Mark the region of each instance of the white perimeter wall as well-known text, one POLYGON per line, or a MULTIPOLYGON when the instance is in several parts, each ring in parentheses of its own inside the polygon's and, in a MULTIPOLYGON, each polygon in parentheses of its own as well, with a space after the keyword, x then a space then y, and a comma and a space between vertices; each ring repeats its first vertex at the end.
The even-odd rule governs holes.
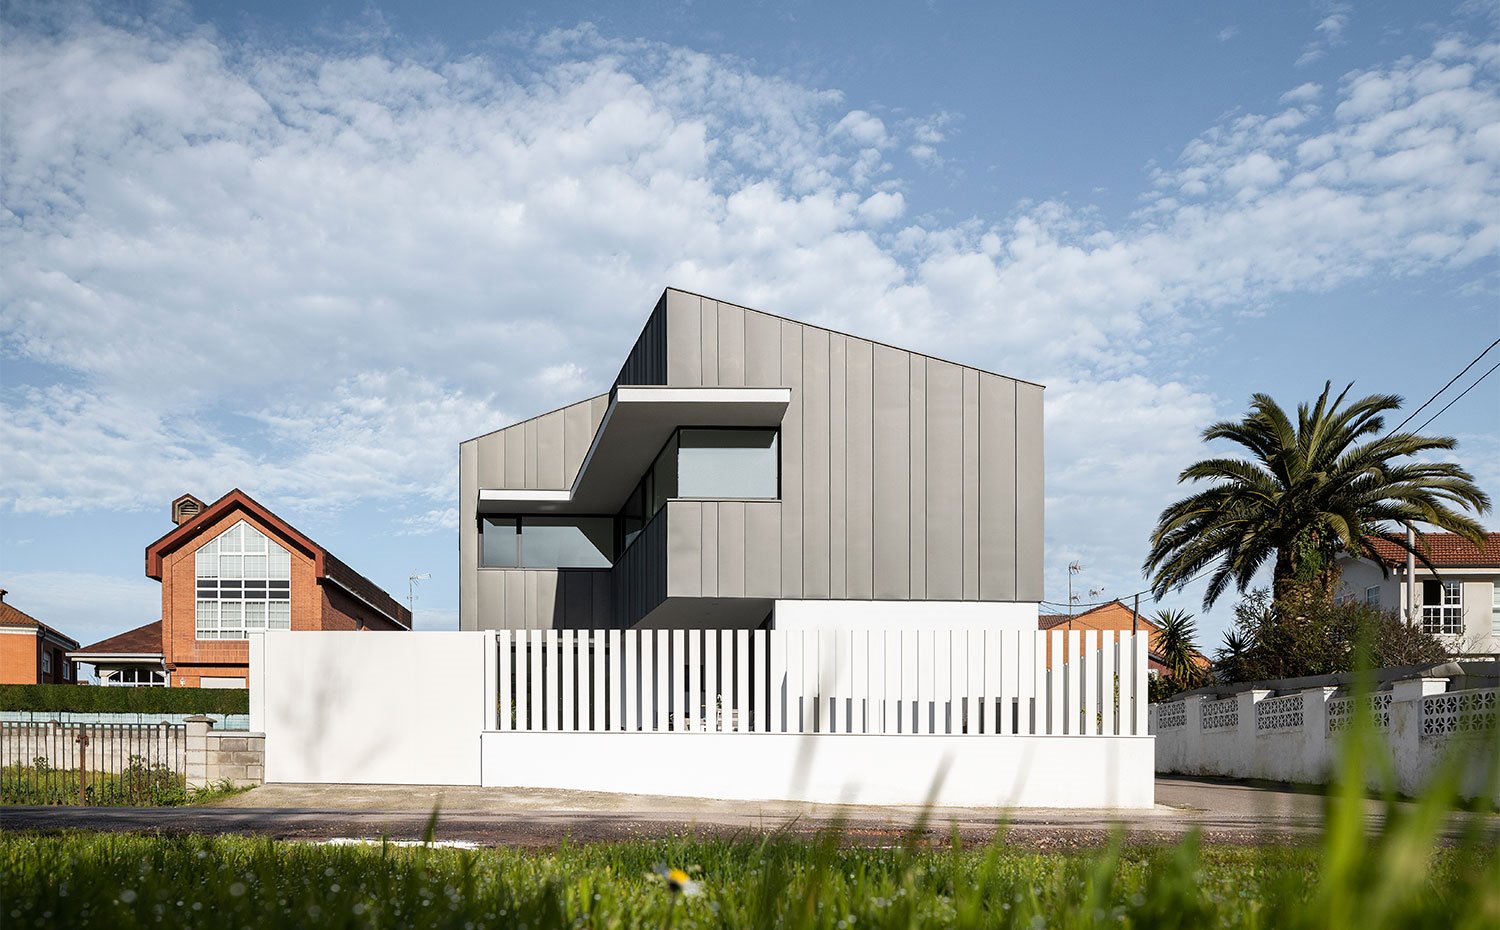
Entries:
POLYGON ((898 629, 978 629, 1024 631, 1037 631, 1038 605, 1034 602, 908 601, 834 600, 776 600, 773 623, 777 630, 828 629, 859 630, 887 628, 898 629))
POLYGON ((266 733, 265 781, 270 782, 397 784, 480 784, 479 733, 493 722, 493 664, 486 670, 486 657, 493 655, 493 634, 479 632, 275 631, 250 636, 251 684, 251 730, 266 733))
POLYGON ((488 733, 482 735, 485 787, 537 787, 741 800, 788 800, 822 803, 923 804, 941 774, 935 804, 953 806, 1141 809, 1153 806, 1152 737, 951 736, 935 735, 898 736, 695 733, 488 733))

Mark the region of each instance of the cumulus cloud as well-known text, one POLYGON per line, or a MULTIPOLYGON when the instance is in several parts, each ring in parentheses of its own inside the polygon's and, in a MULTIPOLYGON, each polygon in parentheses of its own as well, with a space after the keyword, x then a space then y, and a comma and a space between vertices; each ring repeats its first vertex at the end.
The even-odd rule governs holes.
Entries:
POLYGON ((1080 203, 1022 203, 1005 215, 901 221, 911 205, 883 150, 936 164, 956 117, 946 114, 889 124, 831 91, 759 75, 742 63, 655 42, 609 39, 584 26, 472 56, 413 50, 382 34, 326 49, 227 39, 209 30, 61 15, 41 28, 22 23, 4 32, 6 210, 0 214, 0 351, 29 374, 0 388, 0 442, 8 449, 0 505, 19 513, 155 506, 181 488, 238 485, 313 507, 386 499, 405 509, 407 532, 447 528, 457 441, 605 387, 663 285, 671 284, 1054 384, 1048 395, 1057 540, 1088 537, 1089 504, 1113 493, 1112 462, 1130 462, 1154 476, 1109 543, 1140 539, 1186 449, 1141 450, 1136 436, 1110 431, 1126 395, 1157 432, 1194 436, 1214 403, 1203 391, 1143 374, 1222 315, 1367 276, 1469 269, 1500 251, 1496 47, 1442 39, 1431 54, 1349 74, 1327 91, 1309 83, 1289 90, 1275 112, 1233 114, 1188 142, 1176 162, 1151 169, 1140 211, 1113 224, 1080 203), (1060 438, 1075 432, 1092 438, 1085 449, 1060 438))

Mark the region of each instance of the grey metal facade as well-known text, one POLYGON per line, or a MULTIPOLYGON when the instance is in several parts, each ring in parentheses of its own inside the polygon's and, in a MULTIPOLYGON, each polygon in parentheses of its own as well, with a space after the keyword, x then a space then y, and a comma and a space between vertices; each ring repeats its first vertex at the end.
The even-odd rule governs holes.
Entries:
POLYGON ((460 444, 461 624, 462 629, 629 626, 640 622, 669 599, 720 598, 1035 602, 1043 596, 1043 387, 669 288, 655 307, 615 384, 681 387, 789 387, 791 400, 780 426, 781 497, 775 501, 672 501, 608 570, 480 569, 477 498, 481 489, 568 489, 611 402, 607 393, 460 444))

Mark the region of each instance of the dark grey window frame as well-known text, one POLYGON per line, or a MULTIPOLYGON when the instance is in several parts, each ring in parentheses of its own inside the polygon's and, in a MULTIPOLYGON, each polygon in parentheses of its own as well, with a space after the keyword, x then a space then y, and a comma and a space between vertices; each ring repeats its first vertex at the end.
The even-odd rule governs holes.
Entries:
POLYGON ((478 569, 499 571, 518 570, 540 571, 555 570, 609 570, 618 561, 619 555, 617 524, 616 518, 607 514, 481 514, 478 519, 479 542, 478 551, 478 569), (612 551, 607 555, 608 565, 600 566, 525 566, 524 545, 525 525, 528 520, 539 521, 606 520, 611 521, 610 543, 612 551), (485 520, 516 520, 516 536, 515 565, 485 565, 484 548, 485 520))

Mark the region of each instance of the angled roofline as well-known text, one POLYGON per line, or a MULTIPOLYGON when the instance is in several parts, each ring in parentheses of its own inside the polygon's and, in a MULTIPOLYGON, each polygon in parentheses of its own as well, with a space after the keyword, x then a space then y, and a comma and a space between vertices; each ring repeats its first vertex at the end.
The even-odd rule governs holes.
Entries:
POLYGON ((270 528, 285 541, 290 543, 314 560, 316 580, 330 582, 403 629, 411 630, 411 619, 408 613, 403 620, 403 608, 389 594, 332 555, 324 548, 238 488, 234 488, 219 499, 208 505, 196 516, 173 529, 147 546, 145 550, 145 572, 148 577, 161 582, 163 558, 199 536, 211 525, 237 509, 246 511, 270 528), (354 581, 340 577, 345 571, 384 594, 391 603, 389 607, 376 603, 354 588, 354 581))
POLYGON ((939 356, 932 355, 907 347, 898 346, 865 336, 834 329, 825 326, 735 303, 707 295, 669 285, 664 288, 658 303, 671 291, 706 300, 710 300, 806 327, 849 338, 855 339, 929 359, 984 373, 1009 380, 1032 385, 1045 390, 1046 386, 1041 383, 993 371, 939 356))

